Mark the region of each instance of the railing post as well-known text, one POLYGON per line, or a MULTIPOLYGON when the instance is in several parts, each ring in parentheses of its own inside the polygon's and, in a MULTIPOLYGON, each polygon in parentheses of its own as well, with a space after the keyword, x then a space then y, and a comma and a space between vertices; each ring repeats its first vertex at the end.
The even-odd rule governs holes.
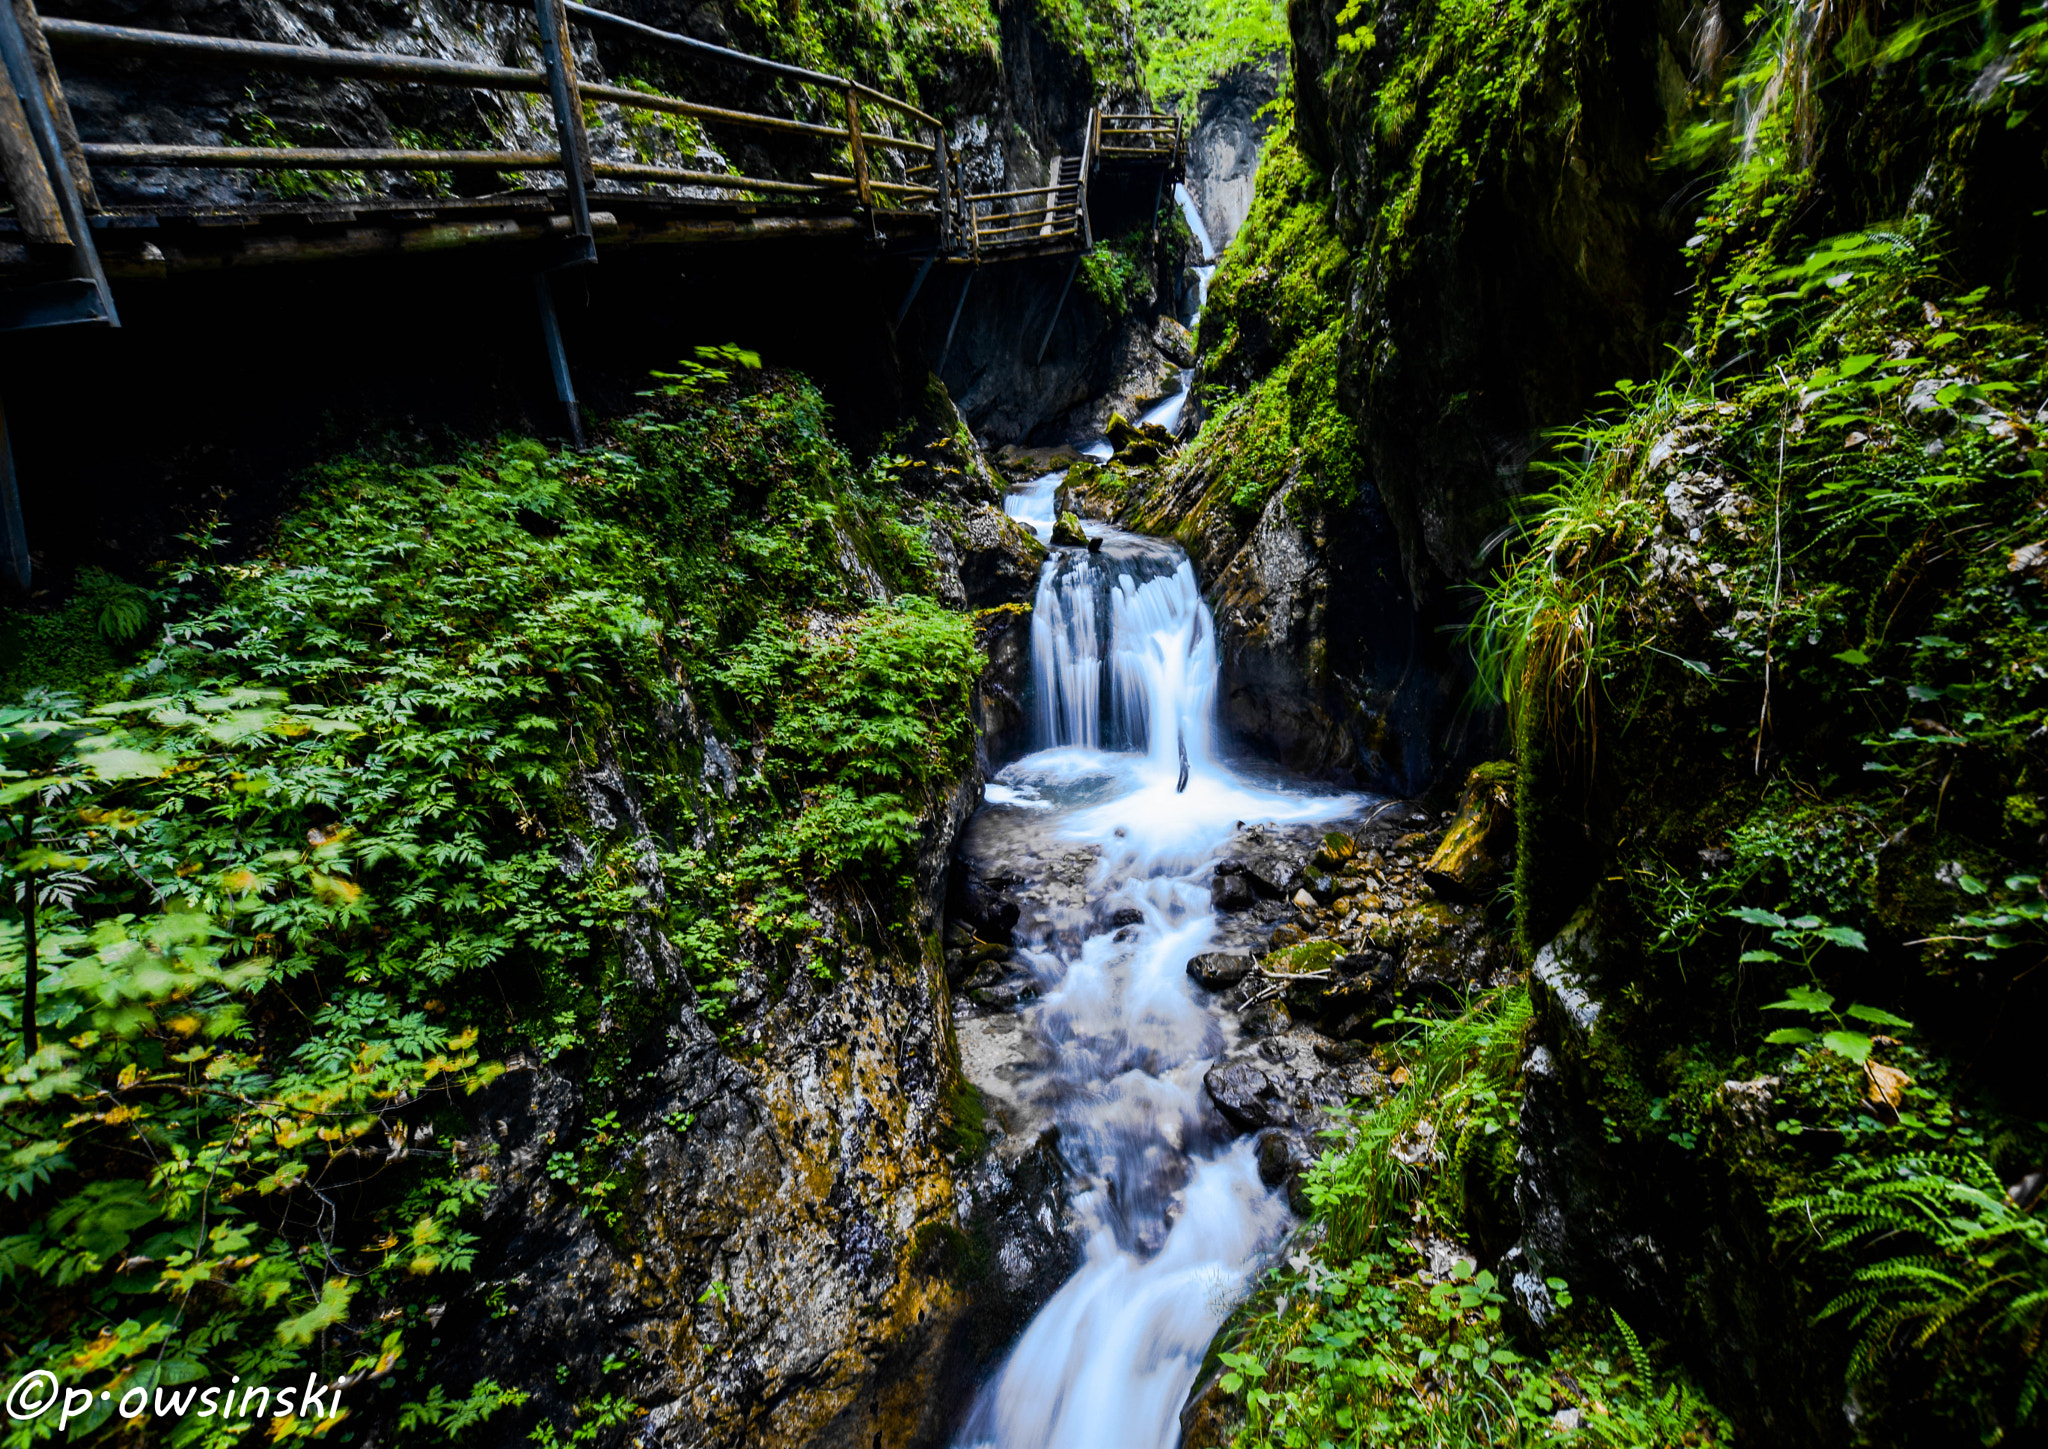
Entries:
POLYGON ((938 193, 936 201, 939 220, 939 250, 943 252, 950 249, 952 224, 950 205, 950 156, 943 127, 935 128, 935 171, 938 193))
POLYGON ((859 205, 871 211, 873 205, 866 154, 861 135, 860 106, 854 88, 849 84, 844 91, 847 122, 849 153, 859 205))
POLYGON ((596 261, 596 254, 588 197, 594 178, 573 65, 573 54, 566 13, 561 0, 535 0, 542 56, 549 81, 566 192, 572 220, 572 253, 563 264, 572 266, 596 261))

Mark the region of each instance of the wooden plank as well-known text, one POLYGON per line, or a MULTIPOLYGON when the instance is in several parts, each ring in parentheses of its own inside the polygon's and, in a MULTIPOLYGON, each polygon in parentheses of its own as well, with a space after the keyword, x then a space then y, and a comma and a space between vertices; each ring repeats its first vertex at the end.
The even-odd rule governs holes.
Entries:
POLYGON ((640 164, 599 162, 593 168, 596 176, 614 179, 652 181, 723 187, 733 189, 812 195, 828 195, 836 189, 816 184, 795 183, 763 178, 727 175, 640 164))
POLYGON ((87 210, 98 211, 100 206, 80 145, 79 137, 33 0, 13 0, 19 26, 38 77, 75 185, 87 210))
POLYGON ((71 245, 71 239, 53 187, 45 169, 21 103, 4 68, 0 66, 0 166, 4 172, 22 231, 32 243, 71 245))
MULTIPOLYGON (((869 188, 872 192, 913 197, 934 197, 938 195, 937 187, 869 180, 869 188)), ((828 173, 811 172, 811 179, 821 185, 842 188, 856 188, 855 178, 828 173)))

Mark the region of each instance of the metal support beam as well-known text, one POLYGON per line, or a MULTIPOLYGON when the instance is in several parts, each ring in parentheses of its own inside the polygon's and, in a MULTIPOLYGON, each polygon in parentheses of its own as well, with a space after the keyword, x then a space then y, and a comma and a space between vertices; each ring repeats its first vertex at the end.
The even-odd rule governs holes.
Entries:
POLYGON ((11 445, 4 410, 0 410, 0 552, 5 554, 0 563, 9 582, 24 594, 29 591, 32 581, 32 568, 20 503, 11 445))
POLYGON ((1051 341, 1066 298, 1082 260, 1082 254, 1076 254, 1062 287, 1043 340, 1037 354, 1034 365, 1041 365, 1051 341))
POLYGON ((935 371, 942 374, 949 354, 955 331, 976 274, 976 270, 969 270, 963 282, 962 288, 952 317, 935 371))
POLYGON ((558 400, 564 405, 572 447, 580 451, 585 445, 578 408, 554 301, 551 274, 544 272, 536 275, 535 282, 544 339, 558 400))
POLYGON ((936 251, 926 257, 919 268, 897 313, 891 326, 892 333, 900 328, 912 307, 927 276, 937 259, 936 251))

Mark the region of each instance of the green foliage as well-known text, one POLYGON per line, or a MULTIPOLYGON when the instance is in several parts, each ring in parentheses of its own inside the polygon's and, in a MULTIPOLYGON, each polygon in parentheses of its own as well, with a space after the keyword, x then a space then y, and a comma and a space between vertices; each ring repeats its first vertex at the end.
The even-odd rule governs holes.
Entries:
POLYGON ((1112 320, 1124 317, 1150 291, 1149 282, 1140 258, 1145 242, 1145 232, 1141 229, 1122 237, 1100 240, 1081 257, 1080 280, 1084 291, 1112 320))
POLYGON ((650 375, 659 381, 659 386, 641 395, 679 401, 697 401, 705 390, 729 383, 735 376, 734 368, 756 372, 762 366, 759 354, 734 345, 698 345, 695 359, 683 359, 676 362, 674 372, 653 371, 650 375))
POLYGON ((1032 12, 1046 33, 1084 63, 1097 95, 1136 90, 1140 84, 1138 42, 1131 0, 1032 0, 1032 12))
POLYGON ((1379 36, 1369 24, 1365 0, 1349 0, 1335 16, 1342 59, 1330 83, 1341 104, 1365 84, 1368 64, 1383 54, 1389 59, 1372 92, 1370 124, 1383 172, 1373 248, 1384 265, 1398 269, 1410 264, 1424 236, 1417 225, 1431 194, 1448 197, 1447 213, 1432 225, 1455 224, 1473 184, 1487 168, 1520 150, 1525 128, 1539 125, 1557 134, 1568 132, 1578 115, 1571 58, 1587 38, 1580 0, 1426 0, 1406 12, 1402 35, 1379 36))
POLYGON ((73 693, 90 691, 103 677, 118 671, 135 648, 142 644, 154 611, 147 592, 102 570, 89 567, 78 571, 69 597, 57 609, 40 613, 14 609, 0 626, 0 697, 14 698, 34 686, 73 693))
POLYGON ((1275 0, 1142 0, 1134 7, 1138 25, 1147 43, 1146 87, 1155 101, 1192 117, 1201 92, 1242 65, 1263 63, 1285 55, 1290 42, 1284 5, 1275 0))
POLYGON ((1332 1250, 1342 1256, 1367 1251, 1396 1222, 1409 1216, 1426 1195, 1453 1225, 1465 1218, 1462 1177, 1432 1175, 1430 1165, 1470 1122, 1487 1136, 1513 1131, 1515 1116, 1510 1100, 1522 1053, 1522 1038, 1531 1010, 1527 990, 1518 986, 1493 994, 1447 1022, 1403 1017, 1415 1027, 1407 1056, 1408 1087, 1384 1103, 1355 1115, 1340 1149, 1324 1154, 1308 1177, 1305 1191, 1319 1218, 1327 1224, 1332 1250))
POLYGON ((1857 1339, 1849 1373, 1852 1381, 1879 1381, 1905 1352, 1931 1359, 1947 1396, 1965 1402, 1988 1393, 2009 1404, 2014 1423, 2024 1428, 2048 1424, 2048 1354, 2042 1353, 2048 1322, 2048 1219, 2015 1205, 1986 1161, 1974 1154, 1907 1153, 1856 1167, 1823 1193, 1787 1200, 1778 1209, 1789 1221, 1809 1226, 1820 1252, 1845 1254, 1857 1262, 1846 1289, 1820 1309, 1822 1319, 1845 1316, 1857 1339))
MULTIPOLYGON (((816 0, 740 0, 737 11, 759 35, 740 48, 819 70, 848 75, 921 104, 925 110, 939 110, 964 78, 993 74, 1001 46, 994 8, 984 0, 936 0, 916 6, 819 4, 816 0)), ((834 107, 833 124, 839 122, 841 98, 829 93, 813 91, 834 107)), ((868 112, 872 121, 892 114, 879 109, 868 112)))
POLYGON ((1291 124, 1282 124, 1268 138, 1251 213, 1212 280, 1202 328, 1202 394, 1209 414, 1186 454, 1190 464, 1213 472, 1215 492, 1241 513, 1256 513, 1276 489, 1293 479, 1303 501, 1340 509, 1356 502, 1364 482, 1364 443, 1337 394, 1350 259, 1328 213, 1328 183, 1311 169, 1293 140, 1291 124))
POLYGON ((1782 1243, 1809 1250, 1797 1273, 1820 1353, 1846 1334, 1840 1354, 1881 1438, 1943 1418, 1987 1443, 2038 1421, 2040 1246, 1997 1184, 2032 1169, 2048 1142, 1995 1031, 2038 1005, 2048 903, 2041 890, 2038 732, 2048 720, 2048 602, 2035 561, 2044 478, 2036 406, 2048 384, 2041 327, 1962 275, 1927 216, 1847 223, 1815 171, 1835 83, 1894 88, 1901 112, 1873 108, 1873 167, 1891 164, 1894 122, 1938 124, 1952 165, 1984 123, 1966 89, 2019 52, 1988 11, 1942 12, 1881 33, 1861 7, 1810 28, 1767 6, 1721 102, 1741 97, 1746 134, 1733 145, 1726 110, 1670 159, 1728 163, 1685 248, 1695 270, 1685 350, 1658 382, 1621 384, 1600 415, 1559 436, 1551 481, 1492 584, 1477 645, 1490 682, 1512 702, 1521 776, 1520 908, 1580 909, 1579 929, 1631 961, 1625 980, 1606 980, 1599 1037, 1576 1066, 1615 1143, 1649 1151, 1709 1149, 1700 1166, 1772 1210, 1782 1243), (1587 827, 1611 844, 1559 902, 1556 844, 1587 827), (1750 1126, 1730 1125, 1736 1086, 1771 1104, 1750 1126))
MULTIPOLYGON (((677 404, 623 422, 591 452, 570 456, 515 438, 443 461, 340 460, 316 471, 264 555, 227 563, 211 534, 148 595, 90 578, 48 650, 24 658, 17 675, 40 679, 80 629, 152 640, 142 663, 88 677, 89 695, 35 691, 0 713, 0 798, 17 840, 0 858, 0 900, 36 896, 39 1050, 0 1073, 0 1173, 14 1227, 0 1244, 10 1374, 46 1366, 92 1392, 299 1371, 399 1373, 429 1303, 466 1291, 477 1242, 463 1224, 493 1187, 491 1149, 460 1141, 460 1100, 493 1080, 508 1054, 583 1052, 593 1124, 549 1166, 585 1207, 615 1228, 633 1187, 632 1132, 602 1100, 647 1024, 689 1008, 729 1026, 800 970, 824 974, 851 939, 900 910, 921 808, 972 750, 967 699, 979 665, 971 622, 912 595, 876 603, 844 561, 897 558, 900 503, 831 442, 817 391, 784 375, 718 380, 693 371, 677 404), (626 947, 651 927, 676 945, 686 980, 633 975, 626 947), (616 826, 596 826, 582 801, 619 777, 636 793, 616 826)), ((420 1437, 458 1432, 518 1395, 481 1384, 418 1386, 406 1415, 420 1437)), ((23 918, 11 908, 0 923, 0 1012, 18 1018, 25 988, 23 918)), ((234 1428, 192 1418, 169 1442, 226 1442, 234 1428)))
MULTIPOLYGON (((1223 1392, 1241 1395, 1247 1412, 1239 1449, 1336 1444, 1525 1445, 1564 1443, 1641 1446, 1727 1442, 1727 1425, 1682 1377, 1660 1387, 1644 1346, 1625 1322, 1613 1318, 1628 1360, 1618 1363, 1599 1324, 1576 1319, 1545 1334, 1551 1351, 1537 1356, 1516 1345, 1506 1324, 1504 1286, 1470 1257, 1434 1272, 1416 1244, 1421 1236, 1457 1231, 1468 1209, 1463 1163, 1476 1139, 1512 1142, 1517 1109, 1516 1076, 1531 1005, 1520 987, 1493 994, 1452 1019, 1400 1018, 1415 1028, 1400 1052, 1409 1078, 1398 1095, 1355 1118, 1343 1141, 1320 1160, 1307 1185, 1320 1231, 1260 1288, 1221 1355, 1223 1392)), ((1570 1313, 1575 1299, 1563 1279, 1547 1285, 1560 1312, 1570 1313)))

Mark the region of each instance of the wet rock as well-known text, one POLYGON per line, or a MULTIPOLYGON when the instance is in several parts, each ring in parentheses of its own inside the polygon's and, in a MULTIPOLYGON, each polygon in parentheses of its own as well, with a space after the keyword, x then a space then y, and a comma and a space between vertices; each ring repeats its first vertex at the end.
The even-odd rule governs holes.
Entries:
POLYGON ((1057 515, 1052 527, 1051 541, 1055 546, 1088 547, 1089 540, 1078 517, 1070 511, 1057 515))
POLYGON ((1220 868, 1211 881, 1211 903, 1218 911, 1242 911, 1254 905, 1259 897, 1250 879, 1241 871, 1224 872, 1220 868))
POLYGON ((1204 1087, 1226 1120, 1242 1132, 1253 1132, 1265 1127, 1291 1125, 1295 1120, 1295 1112, 1286 1095, 1284 1079, 1269 1073, 1252 1060, 1238 1059, 1211 1068, 1204 1076, 1204 1087))
POLYGON ((1185 368, 1194 366, 1195 340, 1189 329, 1171 316, 1162 316, 1155 325, 1152 336, 1153 344, 1161 355, 1178 367, 1185 368))
POLYGON ((1501 883, 1514 838, 1514 763, 1494 762, 1475 767, 1468 775, 1456 816, 1438 847, 1422 867, 1422 879, 1442 897, 1470 902, 1484 898, 1501 883))
POLYGON ((1275 999, 1257 1003, 1240 1014, 1240 1026, 1247 1036, 1254 1038, 1277 1035, 1288 1031, 1293 1025, 1292 1015, 1283 1001, 1275 999))
POLYGON ((952 929, 963 924, 971 934, 972 943, 1009 945, 1021 910, 1019 904, 1006 890, 1007 882, 987 877, 964 860, 956 861, 949 883, 947 913, 952 929))
POLYGON ((1029 603, 1035 595, 1038 571, 1048 550, 1027 527, 993 507, 982 507, 963 512, 955 537, 957 566, 966 607, 980 609, 1007 603, 1029 603))
POLYGON ((1375 949, 1368 949, 1361 951, 1348 953, 1337 958, 1333 964, 1333 970, 1344 976, 1370 975, 1383 978, 1389 976, 1397 966, 1395 958, 1387 952, 1375 949))
POLYGON ((1144 920, 1144 913, 1140 909, 1133 907, 1123 907, 1110 914, 1107 924, 1112 928, 1141 925, 1144 920))
POLYGON ((1206 989, 1213 991, 1225 990, 1240 983, 1252 970, 1257 961, 1249 954, 1219 953, 1204 953, 1191 959, 1186 967, 1188 975, 1206 989))
POLYGON ((1239 829, 1225 846, 1225 867, 1243 873, 1260 893, 1272 899, 1285 899, 1301 882, 1305 868, 1318 847, 1318 837, 1312 830, 1255 825, 1239 829))
POLYGON ((1317 1042, 1313 1049, 1318 1059, 1332 1066, 1347 1066, 1366 1061, 1369 1053, 1366 1045, 1353 1041, 1330 1040, 1317 1042))
POLYGON ((1174 438, 1163 426, 1151 423, 1134 424, 1120 414, 1112 416, 1105 431, 1118 463, 1139 466, 1158 461, 1174 444, 1174 438))
POLYGON ((1297 1133, 1279 1130, 1268 1130, 1260 1135, 1257 1144, 1257 1161, 1261 1181, 1268 1187, 1280 1186, 1314 1166, 1317 1159, 1315 1153, 1297 1133))
POLYGON ((995 1010, 1014 1010, 1018 1005, 1037 996, 1037 982, 1027 973, 1014 973, 988 985, 970 987, 967 994, 980 1005, 995 1010))

